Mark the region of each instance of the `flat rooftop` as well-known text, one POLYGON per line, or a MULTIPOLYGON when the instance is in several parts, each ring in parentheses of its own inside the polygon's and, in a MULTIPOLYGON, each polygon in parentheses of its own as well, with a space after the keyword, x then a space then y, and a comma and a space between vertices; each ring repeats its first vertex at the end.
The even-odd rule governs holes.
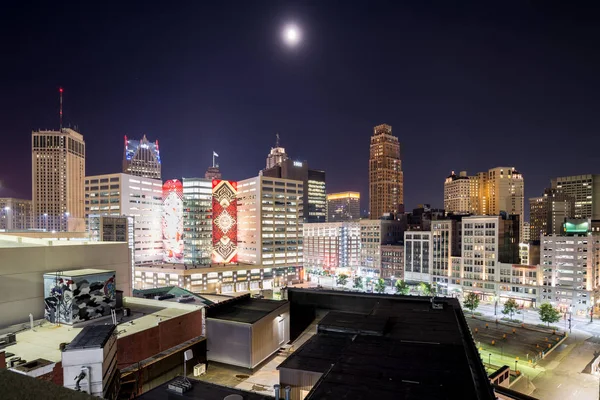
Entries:
POLYGON ((168 384, 176 380, 173 380, 155 388, 135 398, 143 400, 159 400, 181 398, 185 399, 208 400, 222 400, 231 395, 239 395, 244 400, 264 400, 273 399, 274 397, 255 393, 218 385, 203 381, 188 379, 193 386, 190 390, 182 394, 176 394, 168 389, 168 384))
MULTIPOLYGON (((89 321, 75 327, 68 325, 56 325, 46 321, 42 325, 36 326, 34 330, 28 329, 16 333, 16 343, 4 348, 7 353, 12 353, 23 360, 31 361, 35 359, 42 358, 54 362, 61 361, 61 352, 59 347, 61 343, 72 343, 78 334, 88 326, 100 325, 109 327, 113 326, 110 316, 89 321)), ((120 310, 117 315, 118 324, 116 328, 117 337, 121 338, 150 328, 163 321, 189 313, 202 308, 201 306, 190 304, 183 304, 125 297, 123 307, 130 308, 131 314, 125 318, 120 310)))
POLYGON ((19 236, 19 234, 13 234, 5 232, 5 233, 0 234, 0 249, 5 248, 23 248, 36 247, 59 246, 74 246, 78 245, 105 246, 109 246, 126 242, 110 242, 92 241, 88 238, 68 237, 60 237, 61 231, 55 234, 43 232, 43 235, 28 232, 23 234, 28 236, 19 236))
POLYGON ((250 295, 245 295, 216 304, 206 309, 206 318, 210 318, 250 324, 254 323, 281 307, 288 303, 285 301, 281 301, 251 298, 250 295))
POLYGON ((89 268, 87 269, 71 270, 63 271, 49 272, 45 272, 44 275, 61 276, 68 277, 83 276, 99 274, 107 274, 112 272, 114 275, 115 271, 111 270, 95 269, 89 268))
POLYGON ((170 286, 166 287, 145 289, 133 289, 133 296, 137 298, 153 299, 157 296, 165 298, 160 300, 163 301, 209 306, 219 301, 212 300, 204 295, 197 294, 176 286, 170 286))
POLYGON ((408 296, 378 295, 296 289, 288 289, 288 298, 296 316, 303 313, 303 309, 328 309, 329 313, 317 324, 318 333, 288 357, 278 368, 316 372, 323 374, 306 399, 310 400, 349 398, 356 399, 387 398, 416 399, 452 399, 458 394, 464 399, 494 399, 493 391, 475 347, 458 301, 454 299, 440 298, 435 300, 442 308, 433 308, 429 298, 408 296))

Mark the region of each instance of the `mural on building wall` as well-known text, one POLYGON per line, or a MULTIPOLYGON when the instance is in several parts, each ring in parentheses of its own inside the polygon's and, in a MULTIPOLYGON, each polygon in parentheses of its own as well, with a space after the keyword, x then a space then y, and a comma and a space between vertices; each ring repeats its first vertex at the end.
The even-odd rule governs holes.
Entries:
POLYGON ((213 212, 213 248, 212 259, 214 263, 237 263, 237 182, 222 180, 212 180, 213 194, 213 200, 212 204, 213 212))
POLYGON ((169 263, 183 263, 184 255, 183 226, 183 186, 180 180, 175 179, 166 181, 163 186, 163 205, 162 228, 164 251, 163 261, 169 263))
POLYGON ((110 314, 110 310, 116 306, 116 284, 114 271, 109 271, 105 273, 74 276, 70 277, 56 274, 44 274, 45 310, 45 318, 52 323, 72 324, 97 318, 110 314))

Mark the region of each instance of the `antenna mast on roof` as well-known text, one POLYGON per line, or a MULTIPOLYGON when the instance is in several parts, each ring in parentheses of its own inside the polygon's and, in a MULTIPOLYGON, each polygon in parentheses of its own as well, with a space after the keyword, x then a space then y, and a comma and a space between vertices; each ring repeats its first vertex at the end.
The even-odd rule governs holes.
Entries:
POLYGON ((276 148, 280 147, 280 140, 279 133, 276 133, 276 148))
POLYGON ((62 133, 63 121, 63 89, 61 86, 59 89, 60 104, 59 111, 59 131, 61 131, 62 133))

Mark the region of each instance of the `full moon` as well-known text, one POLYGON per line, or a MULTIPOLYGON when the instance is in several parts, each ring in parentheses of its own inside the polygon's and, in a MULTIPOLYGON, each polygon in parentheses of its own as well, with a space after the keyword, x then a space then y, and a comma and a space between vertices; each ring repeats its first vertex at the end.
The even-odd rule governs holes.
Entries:
POLYGON ((292 47, 298 44, 301 38, 301 33, 299 29, 296 25, 290 24, 285 27, 283 33, 283 39, 287 45, 292 47))

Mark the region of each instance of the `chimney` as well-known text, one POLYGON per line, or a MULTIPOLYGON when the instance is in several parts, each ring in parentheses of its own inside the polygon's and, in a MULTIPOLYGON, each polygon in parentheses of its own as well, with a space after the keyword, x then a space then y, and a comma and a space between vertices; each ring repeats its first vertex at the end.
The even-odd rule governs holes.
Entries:
POLYGON ((290 400, 291 387, 290 386, 286 386, 285 389, 285 400, 290 400))
POLYGON ((279 384, 275 384, 274 386, 275 396, 275 400, 280 400, 280 386, 279 384))

